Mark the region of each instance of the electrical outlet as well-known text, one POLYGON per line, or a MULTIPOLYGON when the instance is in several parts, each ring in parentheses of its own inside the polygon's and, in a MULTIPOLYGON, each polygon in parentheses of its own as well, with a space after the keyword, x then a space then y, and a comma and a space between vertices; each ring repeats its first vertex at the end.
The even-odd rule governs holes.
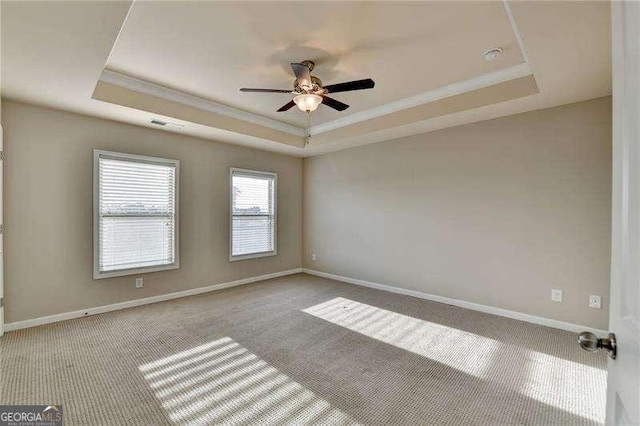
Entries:
POLYGON ((312 253, 311 255, 311 259, 314 263, 315 261, 316 263, 317 257, 315 253, 312 253))
POLYGON ((554 302, 562 302, 563 295, 563 291, 559 289, 552 289, 551 292, 551 300, 554 302))
POLYGON ((590 295, 589 300, 589 307, 592 308, 597 309, 601 309, 601 297, 597 295, 590 295))
POLYGON ((141 277, 135 279, 135 287, 138 288, 142 288, 143 286, 143 278, 141 277))

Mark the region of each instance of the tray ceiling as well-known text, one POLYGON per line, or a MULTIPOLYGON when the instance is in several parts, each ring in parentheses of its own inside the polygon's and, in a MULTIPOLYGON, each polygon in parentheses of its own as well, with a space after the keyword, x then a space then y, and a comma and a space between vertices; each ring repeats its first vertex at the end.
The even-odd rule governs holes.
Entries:
POLYGON ((610 56, 610 14, 608 2, 171 2, 54 1, 48 2, 2 2, 2 97, 150 127, 154 117, 181 125, 165 130, 301 156, 305 156, 501 116, 609 95, 611 91, 610 56), (315 74, 326 84, 371 77, 376 81, 375 89, 335 94, 335 98, 352 106, 342 113, 322 106, 309 116, 294 108, 285 114, 274 111, 291 98, 288 94, 240 94, 239 87, 289 88, 294 80, 288 64, 306 59, 316 60, 315 74), (501 58, 490 63, 484 60, 481 53, 497 45, 506 50, 501 58))
POLYGON ((313 125, 318 124, 524 62, 508 16, 502 2, 335 2, 331 3, 283 2, 136 2, 132 7, 106 65, 109 69, 218 102, 222 104, 268 117, 301 127, 308 127, 308 115, 296 109, 281 114, 275 110, 292 99, 289 94, 269 94, 239 93, 239 87, 292 88, 293 77, 289 63, 309 59, 317 62, 313 74, 321 78, 325 85, 369 77, 377 81, 374 90, 336 94, 335 98, 350 105, 347 111, 339 112, 323 106, 310 116, 313 125), (483 51, 499 45, 506 51, 499 61, 487 62, 482 57, 483 51))

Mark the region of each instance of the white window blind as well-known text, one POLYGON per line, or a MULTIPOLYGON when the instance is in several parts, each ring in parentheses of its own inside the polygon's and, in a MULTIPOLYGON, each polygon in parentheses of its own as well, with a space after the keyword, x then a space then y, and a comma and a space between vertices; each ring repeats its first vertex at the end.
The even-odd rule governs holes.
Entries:
POLYGON ((232 168, 230 172, 231 189, 231 260, 276 255, 276 195, 277 175, 273 173, 262 172, 232 168))
POLYGON ((178 268, 177 235, 177 201, 178 161, 95 150, 96 191, 95 222, 96 234, 94 278, 123 275, 178 268))

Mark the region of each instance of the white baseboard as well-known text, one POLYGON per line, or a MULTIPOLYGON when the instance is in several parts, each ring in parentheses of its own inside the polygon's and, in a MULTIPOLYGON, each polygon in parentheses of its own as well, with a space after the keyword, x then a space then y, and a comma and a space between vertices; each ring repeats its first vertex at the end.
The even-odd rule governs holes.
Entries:
POLYGON ((343 282, 395 293, 419 298, 451 305, 482 312, 545 326, 573 332, 589 331, 601 336, 605 336, 609 333, 604 330, 546 318, 505 309, 480 304, 426 293, 418 291, 405 289, 367 281, 341 276, 329 273, 303 268, 303 272, 308 274, 343 282))
POLYGON ((282 271, 228 282, 176 292, 143 298, 70 312, 4 324, 4 332, 11 331, 87 316, 129 308, 154 303, 185 297, 209 292, 242 285, 270 279, 303 272, 301 267, 290 270, 282 271))

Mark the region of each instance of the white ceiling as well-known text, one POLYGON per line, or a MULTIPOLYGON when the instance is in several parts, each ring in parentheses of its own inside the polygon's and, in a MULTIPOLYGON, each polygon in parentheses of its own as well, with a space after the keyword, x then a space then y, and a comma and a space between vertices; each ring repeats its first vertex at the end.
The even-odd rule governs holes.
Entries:
POLYGON ((465 123, 604 96, 611 94, 609 4, 605 2, 445 2, 388 3, 262 2, 137 2, 130 8, 130 2, 2 2, 2 97, 145 126, 153 116, 183 123, 182 133, 296 155, 307 156, 465 123), (326 132, 321 145, 288 144, 265 132, 250 132, 159 113, 163 110, 132 108, 90 98, 105 68, 158 88, 198 100, 229 111, 252 126, 271 128, 289 125, 326 132), (476 88, 478 83, 497 84, 506 74, 515 78, 530 73, 534 75, 540 93, 435 117, 418 117, 410 123, 388 120, 388 128, 366 131, 366 120, 476 88), (335 94, 335 98, 352 105, 342 114, 322 106, 309 117, 294 108, 286 113, 275 113, 277 108, 291 99, 288 94, 250 94, 237 92, 239 87, 289 88, 293 79, 287 63, 307 59, 318 61, 314 73, 326 84, 370 77, 377 81, 374 90, 335 94), (358 122, 363 130, 347 138, 331 138, 331 130, 358 122), (493 46, 505 47, 505 55, 497 62, 484 62, 481 52, 493 46))

